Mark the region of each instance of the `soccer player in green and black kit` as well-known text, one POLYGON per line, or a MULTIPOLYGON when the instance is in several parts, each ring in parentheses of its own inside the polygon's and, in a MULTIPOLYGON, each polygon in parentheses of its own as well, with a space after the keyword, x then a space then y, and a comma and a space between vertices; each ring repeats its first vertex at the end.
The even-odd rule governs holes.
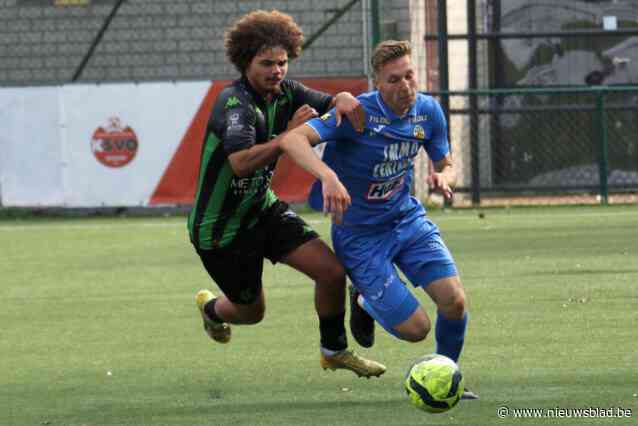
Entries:
POLYGON ((276 160, 281 153, 279 146, 280 135, 335 106, 338 112, 347 116, 355 128, 363 126, 363 111, 355 98, 348 93, 342 92, 333 97, 307 88, 299 83, 285 78, 289 60, 300 55, 303 33, 290 16, 279 12, 256 11, 243 16, 225 34, 226 55, 243 75, 220 93, 213 108, 203 146, 196 199, 188 220, 190 238, 207 271, 224 294, 217 297, 207 290, 198 291, 196 299, 208 335, 218 342, 227 343, 231 336, 230 324, 256 324, 264 318, 265 302, 261 279, 264 258, 286 264, 302 272, 315 281, 315 307, 319 317, 321 350, 320 365, 325 369, 348 369, 364 377, 379 376, 385 372, 385 366, 363 358, 348 349, 344 324, 345 308, 345 271, 332 251, 306 223, 277 198, 269 186, 276 160))

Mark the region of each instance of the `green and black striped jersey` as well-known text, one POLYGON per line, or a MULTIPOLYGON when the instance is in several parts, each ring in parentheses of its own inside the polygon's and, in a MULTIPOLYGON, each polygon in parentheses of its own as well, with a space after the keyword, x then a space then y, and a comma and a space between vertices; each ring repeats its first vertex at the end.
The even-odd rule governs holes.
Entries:
POLYGON ((244 76, 222 90, 215 103, 208 124, 203 145, 195 201, 188 219, 188 226, 191 242, 199 249, 221 248, 232 242, 237 234, 255 225, 260 212, 272 205, 277 199, 270 186, 275 162, 254 172, 252 176, 246 177, 235 176, 228 160, 228 155, 260 143, 264 143, 284 132, 295 111, 304 104, 310 105, 322 114, 328 111, 332 100, 331 96, 310 89, 295 81, 286 79, 281 84, 281 93, 268 104, 251 86, 244 76))

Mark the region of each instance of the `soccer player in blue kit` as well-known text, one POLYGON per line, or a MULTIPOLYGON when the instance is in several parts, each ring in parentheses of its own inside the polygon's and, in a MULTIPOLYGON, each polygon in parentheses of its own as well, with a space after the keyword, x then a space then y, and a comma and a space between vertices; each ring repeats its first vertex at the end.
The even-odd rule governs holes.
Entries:
MULTIPOLYGON (((384 41, 376 47, 371 59, 376 90, 357 97, 366 112, 365 130, 361 133, 355 131, 346 119, 337 124, 333 110, 319 118, 313 119, 284 136, 279 146, 297 163, 319 179, 311 191, 310 203, 333 216, 332 236, 335 252, 345 267, 352 282, 351 306, 353 310, 364 309, 369 315, 369 334, 354 335, 362 346, 371 347, 374 341, 374 320, 399 339, 414 342, 424 340, 432 328, 430 319, 410 290, 403 284, 395 267, 399 268, 414 286, 423 288, 437 306, 435 333, 437 352, 458 362, 463 345, 468 319, 465 294, 455 263, 435 224, 428 219, 421 203, 410 195, 414 159, 422 146, 436 167, 428 182, 433 190, 441 192, 447 200, 452 198, 456 176, 449 147, 445 117, 439 103, 431 97, 417 92, 417 77, 410 58, 411 49, 408 41, 384 41), (322 162, 311 146, 328 140, 322 162)), ((478 399, 475 393, 465 389, 463 399, 478 399)))

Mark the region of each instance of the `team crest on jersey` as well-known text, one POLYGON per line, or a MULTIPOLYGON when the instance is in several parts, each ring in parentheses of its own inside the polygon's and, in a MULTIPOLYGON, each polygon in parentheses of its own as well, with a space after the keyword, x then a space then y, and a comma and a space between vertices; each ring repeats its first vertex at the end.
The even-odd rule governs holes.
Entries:
POLYGON ((240 117, 238 113, 234 113, 230 115, 227 130, 229 132, 237 132, 243 130, 244 126, 239 122, 240 117))
POLYGON ((331 114, 330 113, 326 113, 319 118, 323 121, 327 121, 331 116, 331 114))
POLYGON ((413 134, 415 138, 423 140, 424 138, 425 140, 425 132, 422 126, 418 125, 415 125, 413 130, 413 134))
POLYGON ((227 101, 225 105, 225 109, 228 109, 236 107, 240 105, 241 105, 241 103, 239 99, 235 96, 231 96, 227 101))

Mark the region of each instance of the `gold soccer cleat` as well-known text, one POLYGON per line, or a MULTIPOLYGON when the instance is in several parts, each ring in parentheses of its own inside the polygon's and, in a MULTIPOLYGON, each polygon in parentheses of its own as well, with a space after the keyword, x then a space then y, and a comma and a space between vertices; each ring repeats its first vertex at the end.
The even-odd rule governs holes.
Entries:
POLYGON ((204 309, 205 305, 216 298, 212 292, 208 290, 200 290, 196 296, 196 303, 202 317, 204 329, 210 338, 220 343, 228 343, 231 338, 231 329, 229 324, 225 323, 220 323, 209 318, 204 309))
POLYGON ((358 355, 353 351, 345 350, 332 356, 327 356, 321 353, 320 364, 323 369, 337 370, 338 369, 345 369, 354 372, 357 376, 369 378, 373 376, 378 377, 382 375, 386 370, 386 367, 378 362, 366 359, 358 355))

